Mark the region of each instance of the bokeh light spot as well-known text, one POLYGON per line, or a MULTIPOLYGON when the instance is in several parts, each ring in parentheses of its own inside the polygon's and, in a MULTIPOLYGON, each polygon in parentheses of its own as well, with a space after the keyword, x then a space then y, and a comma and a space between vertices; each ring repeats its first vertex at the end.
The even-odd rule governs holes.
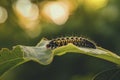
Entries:
POLYGON ((45 4, 43 8, 42 13, 54 22, 55 24, 60 25, 64 24, 68 19, 69 15, 69 9, 68 5, 62 2, 57 1, 55 2, 49 2, 45 4))
POLYGON ((15 12, 15 14, 16 14, 18 18, 18 22, 21 28, 25 30, 25 33, 26 31, 28 35, 33 38, 38 36, 40 34, 41 30, 42 29, 38 26, 39 24, 39 9, 37 5, 33 3, 29 0, 18 0, 13 4, 13 8, 15 12))
POLYGON ((97 10, 106 6, 108 2, 108 0, 85 0, 85 7, 89 10, 97 10))
POLYGON ((4 23, 7 19, 8 18, 8 14, 6 9, 0 6, 0 23, 4 23))
POLYGON ((37 5, 30 2, 30 0, 18 0, 15 4, 15 8, 18 13, 24 17, 30 19, 34 20, 34 19, 38 18, 39 14, 39 9, 37 5))

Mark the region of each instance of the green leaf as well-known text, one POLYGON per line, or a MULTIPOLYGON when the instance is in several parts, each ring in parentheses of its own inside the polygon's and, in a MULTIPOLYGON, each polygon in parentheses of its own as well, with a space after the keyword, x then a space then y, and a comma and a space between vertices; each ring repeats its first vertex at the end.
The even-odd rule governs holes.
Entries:
POLYGON ((108 70, 101 72, 94 77, 93 80, 120 80, 120 69, 118 68, 114 69, 108 70))
POLYGON ((51 50, 46 49, 45 45, 49 42, 48 41, 42 40, 41 40, 40 44, 39 42, 40 47, 36 46, 32 47, 28 46, 22 46, 20 45, 13 47, 13 50, 9 50, 5 48, 3 48, 0 52, 0 80, 5 74, 6 73, 17 66, 19 66, 19 65, 31 60, 32 60, 39 63, 43 65, 46 65, 52 62, 53 56, 52 52, 51 51, 51 50))
POLYGON ((0 51, 0 76, 2 76, 10 70, 21 64, 22 64, 28 61, 32 60, 41 64, 44 65, 50 64, 52 62, 53 58, 55 55, 59 55, 60 56, 69 52, 71 52, 83 54, 99 58, 112 62, 116 64, 120 65, 120 57, 114 53, 111 52, 102 48, 98 47, 97 48, 97 49, 88 48, 78 47, 72 44, 69 44, 65 46, 59 47, 53 50, 49 49, 46 48, 46 44, 50 43, 49 42, 49 40, 43 39, 35 46, 25 46, 19 45, 14 47, 13 50, 3 49, 0 51))
POLYGON ((19 47, 17 45, 12 51, 8 51, 10 50, 4 48, 4 49, 1 50, 0 55, 0 76, 1 76, 7 71, 19 64, 23 62, 24 61, 22 52, 21 51, 19 47))
POLYGON ((59 55, 60 56, 67 53, 67 52, 71 52, 83 54, 95 57, 103 59, 114 63, 120 65, 120 57, 114 53, 105 49, 104 49, 100 47, 95 48, 97 49, 87 48, 78 47, 72 44, 68 44, 68 45, 61 47, 57 48, 54 50, 53 51, 54 55, 59 55))

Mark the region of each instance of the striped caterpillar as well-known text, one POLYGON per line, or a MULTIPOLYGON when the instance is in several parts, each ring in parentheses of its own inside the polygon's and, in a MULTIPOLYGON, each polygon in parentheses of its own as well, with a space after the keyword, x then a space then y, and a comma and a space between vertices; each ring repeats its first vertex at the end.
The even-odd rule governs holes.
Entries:
POLYGON ((75 45, 76 46, 80 47, 91 48, 96 49, 96 44, 89 40, 85 38, 81 37, 60 37, 62 38, 58 38, 51 40, 50 41, 46 46, 47 48, 54 49, 58 47, 64 46, 68 44, 69 43, 71 43, 75 45))

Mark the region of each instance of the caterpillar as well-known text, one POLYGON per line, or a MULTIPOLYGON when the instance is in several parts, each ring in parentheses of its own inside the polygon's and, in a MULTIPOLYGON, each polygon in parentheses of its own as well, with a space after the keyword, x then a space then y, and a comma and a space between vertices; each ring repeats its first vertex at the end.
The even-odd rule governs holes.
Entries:
POLYGON ((85 38, 81 37, 75 37, 77 36, 73 37, 63 37, 50 40, 50 41, 46 46, 47 48, 54 49, 58 47, 64 46, 68 44, 69 43, 71 43, 76 46, 80 47, 91 48, 96 49, 96 44, 89 40, 85 38))

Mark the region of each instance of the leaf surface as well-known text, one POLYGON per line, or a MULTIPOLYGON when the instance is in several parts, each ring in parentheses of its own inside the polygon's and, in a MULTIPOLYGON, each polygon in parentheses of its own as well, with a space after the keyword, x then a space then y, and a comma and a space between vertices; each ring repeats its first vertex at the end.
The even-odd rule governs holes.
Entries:
POLYGON ((49 49, 46 48, 46 44, 50 43, 49 42, 48 40, 44 39, 43 39, 35 46, 24 46, 20 45, 13 47, 13 50, 9 50, 5 48, 0 51, 0 76, 2 76, 10 70, 14 68, 19 65, 29 61, 32 60, 39 63, 43 65, 47 65, 51 63, 53 59, 53 58, 55 55, 60 56, 67 53, 71 52, 81 54, 83 54, 95 57, 109 61, 114 63, 118 65, 120 65, 120 57, 114 53, 105 49, 101 48, 102 47, 97 47, 97 49, 88 48, 78 47, 72 44, 71 43, 65 46, 59 47, 53 50, 49 49))

